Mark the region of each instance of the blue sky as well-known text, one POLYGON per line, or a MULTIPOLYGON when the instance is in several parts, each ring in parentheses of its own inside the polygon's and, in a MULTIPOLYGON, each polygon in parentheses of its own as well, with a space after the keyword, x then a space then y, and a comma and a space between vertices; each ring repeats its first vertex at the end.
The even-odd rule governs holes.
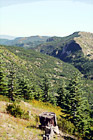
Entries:
POLYGON ((93 0, 0 0, 0 34, 6 35, 19 36, 26 36, 39 35, 58 36, 65 36, 70 34, 76 31, 81 31, 92 32, 93 34, 93 0))

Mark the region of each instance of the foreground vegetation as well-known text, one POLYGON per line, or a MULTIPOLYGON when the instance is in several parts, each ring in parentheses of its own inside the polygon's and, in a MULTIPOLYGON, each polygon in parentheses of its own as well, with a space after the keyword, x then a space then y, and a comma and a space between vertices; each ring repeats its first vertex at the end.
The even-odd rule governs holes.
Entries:
MULTIPOLYGON (((80 85, 81 85, 79 78, 81 78, 79 76, 75 75, 73 79, 71 79, 70 83, 67 88, 65 84, 64 81, 59 89, 58 88, 57 96, 55 95, 50 94, 49 90, 49 86, 48 79, 45 77, 40 94, 38 90, 34 91, 34 89, 32 90, 29 86, 28 84, 23 81, 20 82, 22 83, 18 83, 18 89, 14 83, 14 79, 13 74, 9 77, 8 81, 5 81, 3 72, 1 70, 0 75, 1 82, 0 89, 0 94, 9 98, 9 100, 13 102, 13 104, 11 104, 7 105, 6 111, 15 117, 19 117, 22 119, 29 119, 29 114, 20 108, 20 106, 15 103, 17 102, 21 102, 19 101, 23 99, 26 100, 32 100, 32 104, 33 103, 33 99, 38 100, 38 103, 44 102, 46 102, 41 105, 49 106, 52 110, 52 112, 55 112, 58 116, 58 123, 61 130, 71 134, 78 135, 76 136, 81 137, 85 139, 91 139, 92 137, 92 120, 91 115, 92 113, 89 107, 89 105, 88 101, 85 97, 81 96, 83 95, 83 91, 80 85), (56 112, 55 111, 51 105, 50 106, 49 102, 55 106, 56 112), (61 107, 61 109, 57 107, 57 105, 61 107), (61 112, 61 115, 59 111, 58 112, 59 109, 61 112)), ((35 100, 34 102, 35 106, 38 104, 36 104, 37 102, 35 100)), ((42 106, 39 107, 42 108, 42 106)))
MULTIPOLYGON (((74 133, 75 126, 71 122, 66 120, 62 118, 61 117, 61 116, 65 116, 63 112, 62 114, 61 108, 56 106, 54 108, 53 105, 48 103, 44 103, 40 101, 33 100, 25 102, 24 101, 16 102, 16 106, 20 106, 20 110, 24 112, 31 111, 31 117, 30 115, 28 120, 28 117, 23 119, 19 116, 16 116, 16 118, 10 115, 12 113, 6 112, 7 106, 13 105, 15 103, 10 102, 9 104, 9 100, 8 98, 4 96, 0 96, 0 118, 1 116, 0 123, 0 133, 1 131, 0 138, 1 138, 0 140, 5 139, 5 140, 12 139, 28 139, 28 140, 33 138, 35 139, 42 140, 42 136, 44 133, 45 132, 38 129, 39 121, 38 117, 40 113, 45 112, 55 112, 57 116, 58 125, 60 129, 63 133, 63 137, 57 137, 54 139, 63 140, 61 139, 66 138, 67 134, 70 134, 68 138, 67 136, 67 139, 70 139, 70 137, 73 133, 79 139, 81 139, 81 137, 79 133, 74 133), (8 114, 6 113, 10 113, 8 114)), ((84 139, 86 139, 85 137, 84 139)), ((90 139, 92 139, 91 137, 90 139)))
MULTIPOLYGON (((14 114, 10 115, 10 113, 6 111, 7 106, 15 104, 11 101, 10 103, 9 100, 7 97, 3 96, 0 95, 0 140, 20 139, 21 140, 21 139, 26 140, 24 139, 31 140, 29 139, 38 140, 42 140, 42 136, 44 133, 44 131, 39 129, 39 120, 38 118, 40 113, 44 112, 45 111, 52 112, 52 111, 56 113, 57 117, 61 114, 61 108, 59 107, 53 107, 53 105, 48 103, 44 103, 40 101, 32 100, 30 100, 26 102, 22 101, 18 102, 16 102, 16 106, 20 106, 20 110, 24 112, 31 111, 31 114, 28 120, 28 117, 23 119, 24 118, 20 118, 20 116, 18 116, 14 117, 14 114)), ((56 138, 57 140, 61 140, 64 138, 60 137, 56 138)))

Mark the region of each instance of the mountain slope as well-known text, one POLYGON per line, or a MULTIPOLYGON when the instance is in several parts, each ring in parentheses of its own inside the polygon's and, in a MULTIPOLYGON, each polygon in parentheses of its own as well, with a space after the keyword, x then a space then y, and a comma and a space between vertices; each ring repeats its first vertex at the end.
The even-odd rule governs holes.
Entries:
POLYGON ((88 78, 92 79, 93 77, 93 35, 92 33, 80 32, 76 32, 71 35, 66 37, 53 37, 48 39, 47 42, 36 47, 35 50, 40 52, 46 54, 56 57, 64 61, 72 64, 82 72, 86 78, 88 78))
POLYGON ((77 33, 79 34, 79 37, 75 37, 74 39, 76 43, 80 45, 82 49, 82 51, 84 55, 85 56, 90 59, 93 59, 93 33, 81 32, 77 33))
MULTIPOLYGON (((51 86, 51 91, 54 95, 55 94, 57 89, 58 89, 59 85, 61 85, 63 80, 65 80, 66 84, 68 84, 70 79, 72 78, 75 72, 77 72, 81 74, 75 67, 70 64, 64 62, 56 58, 46 55, 44 55, 40 53, 33 50, 28 50, 18 47, 12 47, 0 46, 0 55, 1 55, 0 59, 1 59, 4 61, 5 73, 9 73, 9 70, 11 70, 15 71, 16 75, 17 80, 18 79, 24 75, 26 78, 30 80, 31 85, 41 86, 45 76, 46 74, 48 78, 51 86)), ((93 98, 92 94, 93 88, 93 82, 90 80, 84 80, 84 87, 83 87, 86 92, 86 95, 85 95, 89 100, 91 103, 93 100, 92 100, 93 98)))
POLYGON ((0 39, 0 44, 3 45, 16 46, 28 48, 31 48, 36 47, 36 46, 41 44, 42 43, 46 42, 46 40, 50 37, 44 36, 32 36, 28 37, 20 37, 16 38, 13 40, 5 40, 7 41, 0 39))
POLYGON ((51 82, 52 86, 53 86, 60 83, 63 79, 67 81, 68 82, 69 78, 70 80, 75 71, 79 71, 71 65, 65 63, 60 60, 50 56, 41 54, 41 53, 36 52, 32 50, 26 50, 22 48, 18 47, 10 47, 0 46, 1 60, 2 58, 6 66, 6 69, 10 69, 14 67, 15 70, 16 68, 16 72, 17 76, 19 76, 23 74, 27 76, 30 79, 35 79, 31 81, 34 81, 39 84, 42 80, 46 74, 49 78, 51 82))
POLYGON ((4 39, 0 38, 0 44, 5 45, 3 44, 7 44, 5 43, 10 40, 7 39, 4 39))

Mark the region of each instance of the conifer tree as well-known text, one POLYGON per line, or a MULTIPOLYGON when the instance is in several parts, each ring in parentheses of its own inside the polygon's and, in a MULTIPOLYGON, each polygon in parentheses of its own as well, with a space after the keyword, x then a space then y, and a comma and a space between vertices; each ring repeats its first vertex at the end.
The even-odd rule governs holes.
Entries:
POLYGON ((34 87, 34 99, 39 100, 37 101, 42 101, 42 96, 43 92, 41 88, 40 90, 40 87, 34 85, 32 89, 32 91, 34 87))
POLYGON ((42 91, 41 94, 42 92, 41 98, 42 96, 42 101, 44 102, 48 102, 52 104, 56 105, 56 101, 57 103, 55 95, 52 93, 51 88, 48 77, 47 78, 46 74, 43 80, 43 84, 41 86, 42 91))
POLYGON ((83 95, 82 84, 80 76, 77 73, 70 81, 68 88, 69 92, 68 97, 68 102, 67 107, 68 105, 68 110, 65 112, 68 114, 70 114, 70 117, 68 117, 68 121, 69 120, 77 127, 78 131, 80 131, 84 133, 86 132, 89 126, 89 106, 88 101, 81 95, 83 95))
POLYGON ((59 106, 63 109, 66 110, 64 109, 68 109, 67 106, 67 95, 68 91, 66 89, 65 81, 63 81, 61 86, 60 87, 57 92, 58 94, 57 98, 57 102, 58 106, 59 106))
POLYGON ((29 80, 25 77, 24 76, 19 79, 19 84, 17 92, 18 92, 18 96, 27 100, 32 99, 34 95, 34 93, 32 89, 30 88, 33 87, 29 84, 29 80))
POLYGON ((15 72, 13 66, 12 68, 9 72, 8 79, 8 92, 7 96, 13 101, 15 101, 16 95, 16 77, 15 72))
POLYGON ((48 102, 54 105, 58 104, 57 103, 57 99, 55 95, 53 94, 55 93, 50 93, 49 96, 49 101, 48 102))
MULTIPOLYGON (((4 64, 3 60, 0 60, 0 94, 2 95, 6 95, 7 93, 7 89, 8 91, 7 86, 7 81, 6 76, 4 72, 4 69, 3 62, 4 64)), ((1 58, 0 57, 0 59, 1 59, 1 58)))
POLYGON ((47 76, 45 76, 43 82, 42 88, 43 92, 42 97, 42 101, 46 102, 49 101, 49 88, 50 90, 49 82, 47 76))

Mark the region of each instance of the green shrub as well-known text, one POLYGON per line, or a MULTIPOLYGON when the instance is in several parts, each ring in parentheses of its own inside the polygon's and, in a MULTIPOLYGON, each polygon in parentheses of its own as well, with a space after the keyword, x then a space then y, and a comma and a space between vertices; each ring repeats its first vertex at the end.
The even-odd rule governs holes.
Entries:
POLYGON ((9 98, 5 96, 1 95, 0 96, 0 101, 4 101, 9 102, 9 98))
POLYGON ((22 117, 23 119, 28 120, 29 120, 29 113, 27 112, 23 114, 22 117))
POLYGON ((20 105, 18 105, 15 103, 11 104, 7 104, 6 109, 7 113, 8 113, 14 116, 14 117, 18 117, 24 119, 29 119, 29 113, 28 112, 24 113, 26 112, 20 108, 20 105))
POLYGON ((35 117, 36 127, 38 127, 40 122, 39 116, 37 114, 35 117))
POLYGON ((58 123, 59 129, 66 133, 73 134, 75 129, 75 125, 74 127, 73 123, 71 123, 71 122, 66 120, 62 118, 58 118, 58 123))
POLYGON ((40 121, 38 114, 37 116, 36 114, 35 119, 36 123, 39 123, 40 121))

